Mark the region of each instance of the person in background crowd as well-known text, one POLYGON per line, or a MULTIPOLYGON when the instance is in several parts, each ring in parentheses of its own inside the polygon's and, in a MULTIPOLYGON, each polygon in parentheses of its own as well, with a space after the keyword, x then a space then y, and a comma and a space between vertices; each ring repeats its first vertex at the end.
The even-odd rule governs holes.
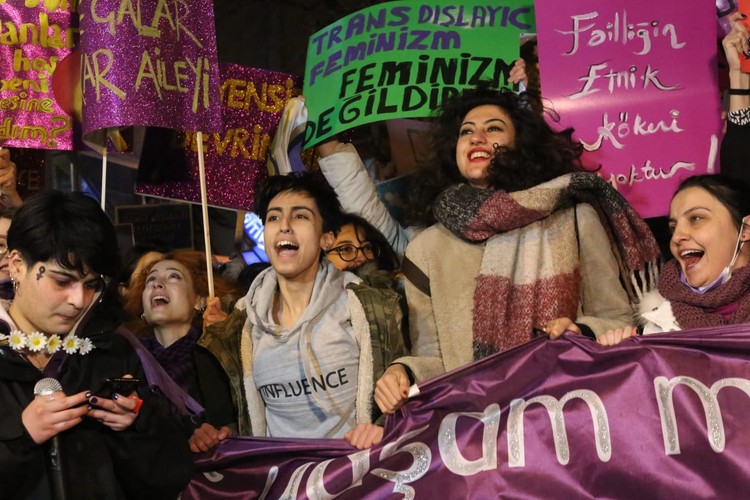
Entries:
POLYGON ((246 266, 241 270, 237 279, 238 285, 246 293, 254 280, 260 273, 271 266, 269 262, 255 262, 246 266))
POLYGON ((399 262, 397 257, 386 239, 379 231, 363 218, 353 214, 342 214, 341 218, 340 227, 334 230, 335 239, 332 243, 332 247, 325 252, 326 258, 339 270, 355 271, 367 262, 374 262, 378 269, 393 273, 397 270, 399 262))
POLYGON ((118 265, 117 242, 114 228, 95 201, 81 193, 47 191, 31 197, 15 216, 8 234, 8 268, 17 292, 8 310, 0 307, 0 468, 0 491, 5 498, 83 498, 175 498, 187 484, 192 474, 192 458, 183 433, 167 401, 150 390, 141 360, 127 339, 110 331, 81 337, 81 328, 103 288, 106 280, 115 274, 118 265), (129 396, 106 390, 108 378, 137 378, 134 392, 129 396), (63 389, 35 397, 35 385, 43 378, 55 378, 63 389), (52 469, 48 457, 53 448, 62 463, 62 473, 52 469))
POLYGON ((8 268, 8 256, 7 235, 12 220, 15 215, 17 209, 13 207, 0 208, 0 303, 8 308, 13 297, 13 287, 10 278, 10 274, 8 268))
MULTIPOLYGON (((326 258, 338 269, 354 273, 368 285, 377 288, 392 289, 398 292, 399 308, 404 314, 407 310, 406 299, 403 287, 403 276, 398 271, 400 261, 385 237, 377 229, 364 219, 354 214, 342 214, 339 228, 334 230, 335 238, 331 248, 325 252, 326 258)), ((404 343, 408 350, 410 346, 406 318, 404 317, 401 326, 404 343)), ((389 307, 397 308, 395 304, 389 307)), ((392 300, 397 298, 393 295, 392 300)))
POLYGON ((377 384, 376 402, 388 414, 404 403, 411 381, 421 381, 531 339, 536 329, 554 339, 567 330, 594 336, 627 324, 632 313, 630 301, 636 301, 641 291, 634 286, 638 273, 646 289, 655 279, 659 250, 651 231, 620 194, 598 176, 581 170, 579 159, 583 147, 572 139, 572 130, 554 131, 530 102, 531 96, 480 86, 444 101, 433 134, 435 158, 415 174, 410 212, 416 224, 428 226, 410 242, 401 269, 405 275, 413 356, 396 361, 377 384))
POLYGON ((721 145, 720 157, 721 165, 720 170, 722 174, 750 183, 750 158, 747 148, 750 143, 750 74, 741 71, 741 57, 750 57, 750 46, 748 42, 749 32, 744 22, 749 22, 739 13, 734 13, 729 17, 733 28, 723 39, 722 43, 729 68, 729 108, 726 132, 721 145))
MULTIPOLYGON (((205 409, 204 419, 192 433, 190 445, 193 452, 207 451, 236 430, 236 419, 237 411, 233 403, 229 380, 221 363, 226 354, 222 352, 212 352, 202 345, 203 327, 202 316, 209 290, 205 256, 202 252, 188 251, 171 251, 153 258, 132 276, 131 285, 125 298, 125 309, 130 316, 141 318, 128 324, 130 328, 176 383, 205 409)), ((234 292, 233 287, 219 278, 214 280, 215 292, 218 297, 231 296, 234 292)))
POLYGON ((0 206, 7 207, 20 207, 24 203, 17 190, 18 183, 17 178, 17 165, 11 160, 10 151, 6 148, 0 147, 0 206))
POLYGON ((750 322, 750 247, 744 245, 750 238, 750 186, 739 180, 719 175, 701 175, 688 178, 680 184, 670 204, 669 225, 672 235, 670 247, 673 258, 662 269, 658 290, 646 295, 640 304, 637 325, 608 331, 597 339, 602 345, 614 345, 626 338, 637 334, 639 329, 646 333, 652 333, 750 322))
POLYGON ((123 259, 123 265, 117 277, 117 285, 118 293, 122 300, 126 298, 132 283, 133 276, 137 276, 141 274, 143 268, 162 258, 165 252, 164 250, 153 246, 145 245, 133 245, 126 253, 123 259))
POLYGON ((229 351, 241 354, 239 379, 244 382, 245 421, 239 425, 256 436, 323 438, 343 438, 358 448, 368 448, 382 439, 383 428, 373 424, 379 415, 372 403, 373 384, 393 359, 406 354, 400 329, 400 313, 397 294, 391 289, 371 288, 351 273, 341 272, 323 258, 324 251, 332 249, 340 209, 336 197, 328 187, 316 182, 311 174, 297 176, 273 176, 264 180, 256 192, 256 211, 264 223, 265 249, 273 267, 260 273, 253 283, 244 302, 225 321, 206 328, 215 341, 224 343, 229 351))

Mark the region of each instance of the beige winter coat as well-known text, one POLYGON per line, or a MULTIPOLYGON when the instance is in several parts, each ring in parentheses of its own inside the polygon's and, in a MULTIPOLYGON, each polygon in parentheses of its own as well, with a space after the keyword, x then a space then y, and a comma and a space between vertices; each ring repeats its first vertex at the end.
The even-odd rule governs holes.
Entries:
MULTIPOLYGON (((409 367, 420 382, 473 361, 472 338, 472 316, 475 281, 479 271, 485 245, 470 243, 458 238, 440 224, 435 224, 418 235, 407 247, 406 256, 429 277, 431 296, 425 295, 407 280, 406 293, 409 309, 409 326, 412 345, 412 356, 401 358, 396 361, 409 367)), ((598 335, 610 329, 623 327, 631 321, 632 311, 625 291, 620 284, 618 267, 607 236, 594 209, 590 205, 582 204, 577 206, 580 251, 581 293, 578 316, 574 321, 587 325, 598 335)))

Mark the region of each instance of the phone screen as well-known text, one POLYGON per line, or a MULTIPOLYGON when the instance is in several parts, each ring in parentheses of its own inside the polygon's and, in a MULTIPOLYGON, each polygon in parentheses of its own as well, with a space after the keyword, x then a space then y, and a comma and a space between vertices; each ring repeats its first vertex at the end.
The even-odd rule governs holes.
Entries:
POLYGON ((104 397, 111 398, 115 393, 123 396, 127 396, 134 392, 137 386, 140 382, 140 379, 132 378, 107 378, 101 390, 97 391, 97 395, 104 397))

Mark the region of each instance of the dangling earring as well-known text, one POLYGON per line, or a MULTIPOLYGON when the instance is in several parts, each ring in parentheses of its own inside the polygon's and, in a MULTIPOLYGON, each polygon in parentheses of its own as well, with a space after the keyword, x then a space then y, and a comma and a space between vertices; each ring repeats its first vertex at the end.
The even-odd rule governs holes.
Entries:
POLYGON ((205 299, 202 298, 200 301, 198 311, 197 309, 198 314, 202 315, 205 311, 206 309, 206 304, 205 299))
POLYGON ((19 284, 13 276, 11 275, 10 279, 11 279, 12 286, 14 291, 14 293, 16 293, 18 292, 19 284))

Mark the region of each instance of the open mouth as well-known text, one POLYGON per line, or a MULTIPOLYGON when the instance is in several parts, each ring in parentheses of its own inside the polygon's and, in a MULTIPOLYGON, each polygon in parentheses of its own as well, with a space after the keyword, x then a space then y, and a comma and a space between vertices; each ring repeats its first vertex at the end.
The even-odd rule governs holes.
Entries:
POLYGON ((684 264, 686 269, 690 268, 697 264, 701 259, 705 253, 704 251, 695 249, 685 250, 680 253, 680 257, 684 264))
POLYGON ((489 159, 491 158, 491 154, 485 151, 474 151, 470 153, 469 158, 470 160, 479 159, 477 158, 485 159, 489 159))
POLYGON ((151 297, 151 302, 153 306, 156 306, 169 304, 170 301, 168 297, 164 295, 155 295, 151 297))
POLYGON ((283 240, 278 242, 275 246, 277 253, 281 255, 293 252, 295 252, 299 249, 299 245, 293 242, 287 240, 283 240))

